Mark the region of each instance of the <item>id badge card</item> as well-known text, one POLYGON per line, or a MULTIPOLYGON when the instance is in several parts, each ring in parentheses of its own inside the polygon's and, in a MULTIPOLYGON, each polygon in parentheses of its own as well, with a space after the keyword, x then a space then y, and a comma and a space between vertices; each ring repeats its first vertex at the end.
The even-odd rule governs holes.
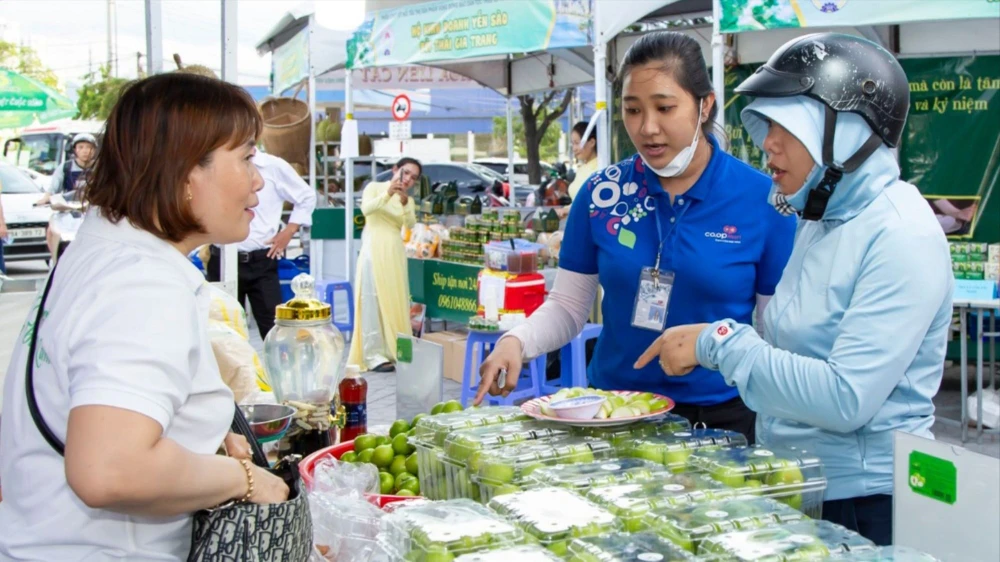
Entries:
POLYGON ((638 290, 635 301, 632 322, 633 327, 662 332, 665 328, 670 298, 674 281, 674 273, 669 271, 663 271, 656 275, 653 268, 646 267, 641 270, 638 290))

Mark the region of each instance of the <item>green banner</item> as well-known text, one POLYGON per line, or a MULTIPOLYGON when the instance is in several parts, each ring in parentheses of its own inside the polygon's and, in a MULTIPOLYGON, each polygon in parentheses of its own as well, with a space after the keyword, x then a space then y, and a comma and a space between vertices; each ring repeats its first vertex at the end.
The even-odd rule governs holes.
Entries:
POLYGON ((369 13, 347 44, 347 68, 380 67, 538 51, 542 50, 585 46, 591 43, 591 0, 440 0, 433 2, 426 2, 369 13))
POLYGON ((1000 0, 763 0, 720 0, 722 12, 720 27, 721 33, 736 33, 781 28, 806 28, 883 25, 922 21, 950 20, 1000 17, 1000 0))
POLYGON ((78 112, 75 104, 57 91, 34 79, 4 68, 0 68, 0 129, 24 127, 36 123, 45 123, 53 120, 74 117, 78 112))
POLYGON ((903 178, 917 186, 928 200, 949 237, 992 243, 1000 240, 1000 149, 1000 101, 997 96, 1000 85, 1000 56, 904 59, 900 61, 907 75, 910 86, 910 110, 900 149, 900 161, 903 178))
POLYGON ((273 80, 272 90, 275 94, 279 95, 309 77, 309 28, 307 27, 298 33, 283 45, 274 50, 272 54, 273 80))
POLYGON ((437 260, 425 260, 409 258, 408 263, 408 271, 412 302, 426 305, 426 317, 450 321, 466 323, 476 312, 478 305, 478 277, 481 267, 450 263, 437 260))

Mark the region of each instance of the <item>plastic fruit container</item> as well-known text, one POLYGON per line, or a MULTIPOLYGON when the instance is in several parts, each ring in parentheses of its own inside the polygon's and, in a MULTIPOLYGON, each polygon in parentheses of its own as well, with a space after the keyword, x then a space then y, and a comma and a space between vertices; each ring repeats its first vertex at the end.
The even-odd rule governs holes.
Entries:
POLYGON ((568 560, 575 562, 672 562, 677 561, 692 562, 697 560, 694 556, 652 533, 613 533, 592 537, 574 539, 568 546, 568 560))
POLYGON ((667 434, 679 431, 691 431, 690 421, 681 416, 673 414, 667 414, 660 418, 638 422, 622 426, 600 427, 587 426, 570 428, 570 433, 573 435, 594 437, 607 440, 616 446, 621 442, 637 437, 652 435, 667 434))
POLYGON ((526 544, 528 539, 524 531, 486 508, 469 500, 451 500, 420 505, 394 511, 384 517, 380 542, 391 558, 415 562, 428 562, 452 559, 461 555, 493 548, 526 544))
POLYGON ((736 495, 736 491, 726 487, 703 474, 689 473, 685 474, 668 474, 651 481, 593 488, 586 493, 586 497, 598 505, 607 509, 622 521, 626 531, 637 532, 646 528, 645 514, 655 509, 681 506, 731 497, 736 495))
POLYGON ((938 558, 917 550, 900 546, 887 546, 872 550, 861 550, 836 554, 824 560, 827 562, 941 562, 938 558))
POLYGON ((789 523, 802 520, 806 517, 800 512, 769 498, 736 498, 727 500, 658 509, 647 514, 646 521, 649 528, 658 535, 672 542, 679 547, 693 554, 697 553, 701 543, 711 537, 734 531, 756 529, 783 523, 789 523))
POLYGON ((586 437, 556 437, 508 445, 484 452, 480 455, 478 471, 471 479, 479 486, 481 499, 485 504, 497 495, 516 492, 536 484, 528 478, 534 471, 547 466, 563 464, 585 464, 613 457, 615 452, 609 441, 586 437))
POLYGON ((644 481, 661 478, 666 474, 666 469, 661 465, 640 459, 622 458, 612 458, 591 463, 559 465, 541 468, 529 475, 527 480, 533 483, 528 485, 527 488, 540 487, 560 487, 573 489, 580 493, 585 493, 594 487, 621 484, 636 481, 644 481))
POLYGON ((805 520, 797 522, 748 531, 738 531, 710 537, 700 544, 699 555, 717 556, 728 561, 751 562, 797 562, 801 560, 821 560, 831 555, 848 552, 871 551, 877 549, 871 541, 841 526, 823 520, 805 520))
MULTIPOLYGON (((327 457, 332 457, 339 460, 346 452, 353 451, 354 443, 352 440, 338 445, 321 449, 302 459, 299 463, 298 467, 302 481, 307 490, 311 490, 313 485, 314 469, 317 463, 321 460, 327 457)), ((413 496, 381 495, 369 494, 365 496, 373 503, 379 507, 384 507, 390 503, 415 500, 413 496)))
POLYGON ((526 545, 522 546, 505 547, 492 550, 462 555, 455 559, 453 562, 562 562, 562 558, 558 557, 551 551, 539 545, 526 545))
POLYGON ((479 427, 492 426, 530 419, 517 407, 487 407, 469 409, 464 411, 425 417, 420 420, 414 430, 414 438, 410 441, 416 448, 421 492, 425 497, 435 500, 447 499, 447 492, 445 466, 441 458, 444 443, 448 435, 455 431, 479 427))
POLYGON ((511 494, 498 496, 489 503, 489 507, 513 522, 547 548, 559 556, 566 556, 568 544, 572 539, 599 535, 620 530, 620 523, 611 513, 587 500, 573 491, 557 488, 542 488, 511 494))
POLYGON ((644 459, 659 463, 676 473, 688 471, 688 460, 695 451, 705 449, 709 450, 737 446, 747 446, 746 437, 737 432, 715 429, 698 429, 673 432, 674 433, 638 437, 621 442, 619 446, 625 456, 644 459))
POLYGON ((818 457, 793 448, 778 448, 755 445, 714 450, 698 450, 688 459, 691 468, 705 473, 726 486, 739 490, 741 494, 770 497, 801 511, 810 517, 818 519, 822 516, 823 493, 827 485, 821 462, 818 457))
POLYGON ((470 498, 478 501, 480 497, 480 488, 472 483, 470 476, 478 471, 482 452, 521 442, 568 435, 566 427, 561 425, 535 421, 517 422, 457 431, 451 433, 445 439, 444 448, 441 458, 444 470, 445 494, 447 499, 470 498))

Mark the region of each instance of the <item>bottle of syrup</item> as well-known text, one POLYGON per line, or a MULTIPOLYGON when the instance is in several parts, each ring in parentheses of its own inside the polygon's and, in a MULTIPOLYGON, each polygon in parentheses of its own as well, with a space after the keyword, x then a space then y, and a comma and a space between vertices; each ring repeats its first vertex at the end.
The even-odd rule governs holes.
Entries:
POLYGON ((359 365, 348 365, 343 379, 339 384, 339 391, 340 399, 345 411, 345 423, 341 433, 341 442, 353 441, 357 436, 367 432, 367 410, 366 406, 367 382, 361 375, 359 365))

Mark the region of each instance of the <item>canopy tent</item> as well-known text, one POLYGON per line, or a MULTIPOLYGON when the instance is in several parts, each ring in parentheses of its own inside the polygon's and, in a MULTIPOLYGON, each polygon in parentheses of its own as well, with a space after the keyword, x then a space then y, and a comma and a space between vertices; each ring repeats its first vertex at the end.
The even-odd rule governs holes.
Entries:
POLYGON ((0 129, 15 128, 50 122, 55 120, 75 117, 78 112, 76 105, 68 98, 37 80, 5 68, 0 68, 0 129))

